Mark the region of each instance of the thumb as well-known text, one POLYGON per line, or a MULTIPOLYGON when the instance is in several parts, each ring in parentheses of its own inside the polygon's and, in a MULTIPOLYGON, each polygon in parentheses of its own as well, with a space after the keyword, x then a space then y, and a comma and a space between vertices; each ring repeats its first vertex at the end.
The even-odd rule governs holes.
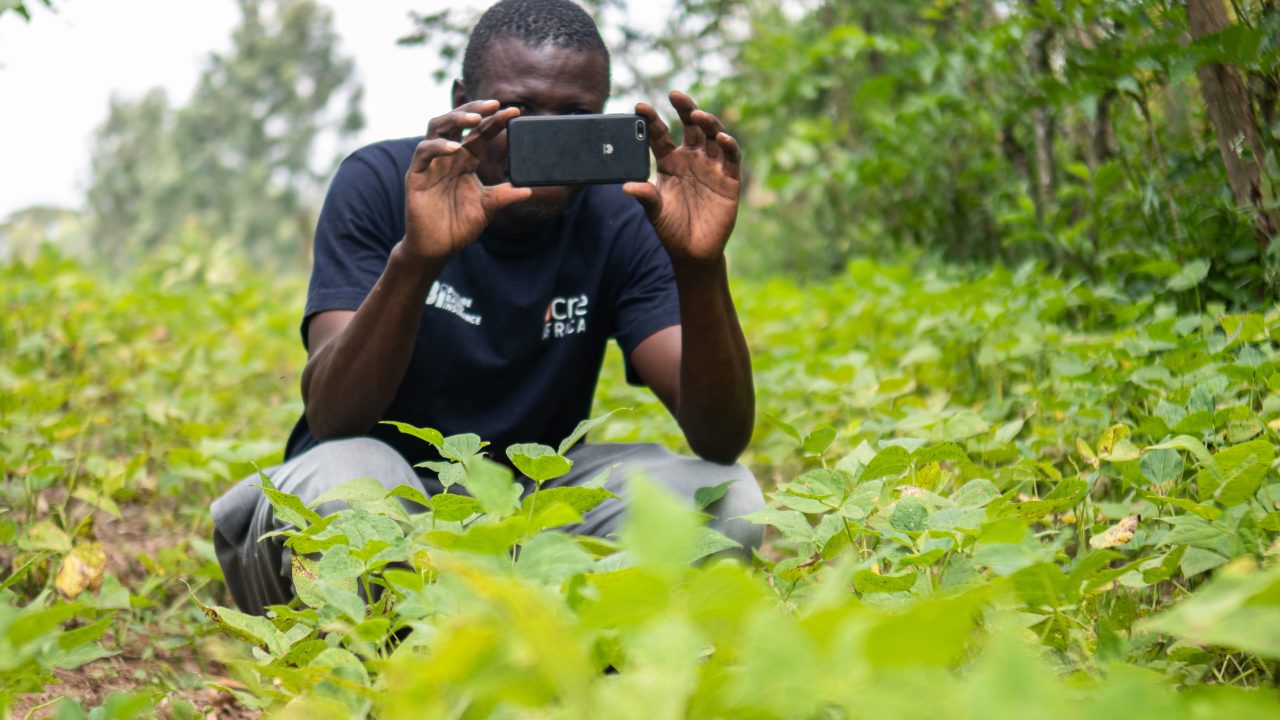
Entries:
POLYGON ((651 222, 655 222, 660 215, 663 205, 661 197, 654 185, 647 182, 628 182, 623 185, 623 191, 637 200, 642 206, 651 222))
POLYGON ((529 199, 532 195, 532 189, 527 187, 516 187, 507 182, 497 185, 485 187, 481 197, 481 204, 486 214, 491 214, 513 204, 529 199))

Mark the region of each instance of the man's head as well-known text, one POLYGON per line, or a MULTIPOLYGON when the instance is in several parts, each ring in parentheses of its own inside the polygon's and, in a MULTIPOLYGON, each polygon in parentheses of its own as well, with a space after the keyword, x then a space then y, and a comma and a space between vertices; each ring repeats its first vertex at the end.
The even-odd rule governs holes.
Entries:
MULTIPOLYGON (((472 30, 464 56, 462 80, 453 84, 453 103, 455 107, 473 100, 496 99, 505 107, 517 106, 523 115, 601 113, 610 90, 609 55, 592 18, 570 0, 504 0, 487 10, 472 30)), ((525 231, 561 213, 576 195, 576 190, 565 187, 535 188, 533 198, 505 209, 495 224, 508 231, 525 231)), ((494 184, 506 181, 506 132, 489 144, 477 173, 483 183, 494 184)))

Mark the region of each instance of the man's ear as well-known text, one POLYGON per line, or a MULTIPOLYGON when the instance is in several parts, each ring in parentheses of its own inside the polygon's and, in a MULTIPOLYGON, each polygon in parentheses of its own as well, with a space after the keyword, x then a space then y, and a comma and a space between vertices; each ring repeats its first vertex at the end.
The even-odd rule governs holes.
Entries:
POLYGON ((451 90, 452 96, 453 107, 456 108, 468 102, 467 93, 460 79, 454 79, 451 90))

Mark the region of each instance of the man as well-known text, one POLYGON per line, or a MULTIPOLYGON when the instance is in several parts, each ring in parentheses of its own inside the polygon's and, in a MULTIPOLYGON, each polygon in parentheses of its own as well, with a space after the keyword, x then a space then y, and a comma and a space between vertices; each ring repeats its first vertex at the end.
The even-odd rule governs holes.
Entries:
MULTIPOLYGON (((431 120, 424 138, 377 143, 346 158, 331 184, 316 232, 315 261, 301 333, 310 355, 301 379, 305 411, 289 440, 284 464, 269 471, 275 485, 308 501, 354 477, 374 477, 390 488, 404 483, 439 493, 438 480, 417 475, 411 465, 432 457, 430 446, 378 422, 386 419, 435 428, 447 434, 473 432, 492 442, 493 458, 503 460, 506 446, 522 441, 555 445, 588 415, 606 343, 614 337, 626 355, 628 381, 648 385, 675 416, 697 458, 679 457, 655 445, 580 444, 569 453, 574 470, 552 484, 579 484, 616 465, 607 487, 625 497, 625 479, 640 470, 690 500, 698 488, 736 481, 714 506, 712 525, 749 548, 761 542, 759 528, 737 518, 763 506, 761 491, 749 472, 733 463, 749 441, 754 421, 754 398, 748 350, 730 297, 724 251, 734 224, 740 194, 738 146, 717 119, 680 92, 669 97, 683 124, 683 143, 677 147, 655 109, 642 102, 635 111, 647 119, 658 180, 615 186, 516 188, 506 182, 505 124, 515 116, 602 113, 609 91, 609 55, 590 16, 568 0, 504 0, 486 12, 470 35, 461 80, 453 83, 453 111, 431 120)), ((215 543, 232 595, 243 610, 260 613, 267 604, 287 602, 292 593, 280 538, 259 542, 261 535, 281 527, 252 477, 214 502, 215 543)), ((605 536, 618 527, 624 504, 611 500, 592 511, 572 531, 605 536)))

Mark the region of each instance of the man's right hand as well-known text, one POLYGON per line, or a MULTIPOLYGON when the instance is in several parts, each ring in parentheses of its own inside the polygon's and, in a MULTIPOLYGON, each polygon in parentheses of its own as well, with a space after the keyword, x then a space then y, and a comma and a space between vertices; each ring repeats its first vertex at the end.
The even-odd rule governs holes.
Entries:
POLYGON ((505 130, 508 121, 520 114, 517 108, 500 109, 497 100, 481 100, 464 104, 430 121, 425 138, 417 146, 405 178, 406 198, 406 232, 403 249, 416 259, 442 264, 472 242, 491 221, 495 213, 505 207, 529 198, 533 192, 528 188, 516 188, 509 183, 487 186, 480 182, 475 170, 488 142, 505 130), (463 141, 462 134, 466 128, 472 130, 463 141))

